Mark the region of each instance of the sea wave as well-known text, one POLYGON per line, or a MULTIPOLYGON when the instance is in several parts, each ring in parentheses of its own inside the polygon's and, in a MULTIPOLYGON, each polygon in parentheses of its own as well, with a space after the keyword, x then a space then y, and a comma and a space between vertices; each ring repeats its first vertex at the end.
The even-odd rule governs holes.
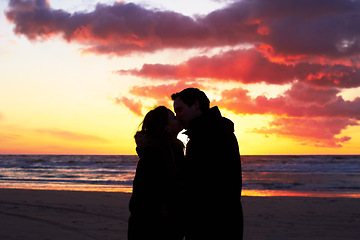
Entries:
MULTIPOLYGON (((135 174, 138 157, 133 155, 0 155, 0 187, 43 189, 59 189, 76 190, 80 189, 102 191, 131 191, 132 183, 135 174)), ((243 188, 244 192, 284 191, 308 195, 312 193, 318 194, 325 192, 340 196, 360 196, 360 156, 356 155, 264 155, 262 156, 242 156, 243 188)))

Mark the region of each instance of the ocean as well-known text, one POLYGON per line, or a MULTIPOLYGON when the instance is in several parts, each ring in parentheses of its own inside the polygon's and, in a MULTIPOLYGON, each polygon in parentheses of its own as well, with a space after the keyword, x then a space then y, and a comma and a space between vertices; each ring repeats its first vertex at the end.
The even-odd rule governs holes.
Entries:
MULTIPOLYGON (((294 196, 317 197, 345 197, 360 198, 360 155, 263 155, 261 156, 242 156, 243 186, 243 196, 294 196)), ((133 179, 135 174, 138 157, 133 155, 0 155, 0 188, 35 189, 60 190, 83 191, 94 191, 131 192, 133 179)))

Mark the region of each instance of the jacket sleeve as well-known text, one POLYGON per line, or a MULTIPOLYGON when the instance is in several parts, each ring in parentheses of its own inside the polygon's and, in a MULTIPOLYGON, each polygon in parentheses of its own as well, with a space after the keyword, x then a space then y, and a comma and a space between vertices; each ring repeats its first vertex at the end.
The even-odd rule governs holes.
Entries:
POLYGON ((137 165, 135 177, 133 183, 133 191, 131 199, 129 204, 130 212, 135 215, 150 216, 156 216, 160 214, 163 207, 164 191, 162 191, 164 183, 164 176, 162 164, 163 158, 158 148, 147 148, 144 147, 140 148, 136 148, 139 156, 139 160, 137 165))

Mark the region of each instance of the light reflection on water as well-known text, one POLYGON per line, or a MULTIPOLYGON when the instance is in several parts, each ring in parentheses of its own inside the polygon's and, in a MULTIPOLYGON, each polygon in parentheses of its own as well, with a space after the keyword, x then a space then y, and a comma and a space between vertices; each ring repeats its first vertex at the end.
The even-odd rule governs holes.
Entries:
POLYGON ((296 191, 274 190, 243 190, 242 192, 242 196, 261 197, 305 197, 336 198, 360 198, 360 193, 346 192, 304 192, 296 191))
POLYGON ((116 192, 131 193, 132 191, 132 187, 130 186, 123 186, 119 185, 119 186, 97 185, 98 186, 83 184, 85 185, 77 184, 30 184, 24 183, 20 185, 17 183, 11 184, 13 183, 10 183, 5 185, 1 185, 1 188, 10 189, 18 189, 39 190, 46 190, 67 191, 77 191, 98 192, 116 192))
MULTIPOLYGON (((243 196, 292 196, 315 197, 347 197, 360 198, 360 156, 242 156, 243 176, 243 196)), ((71 155, 0 155, 0 188, 36 189, 82 191, 119 192, 132 192, 132 183, 135 173, 138 157, 122 155, 116 156, 105 156, 91 155, 87 156, 71 155)))

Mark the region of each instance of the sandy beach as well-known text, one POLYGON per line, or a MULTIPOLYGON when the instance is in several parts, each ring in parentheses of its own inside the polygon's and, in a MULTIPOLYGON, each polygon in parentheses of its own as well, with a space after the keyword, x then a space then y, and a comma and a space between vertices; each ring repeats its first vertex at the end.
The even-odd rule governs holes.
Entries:
MULTIPOLYGON (((128 212, 128 202, 131 194, 122 193, 92 192, 47 191, 0 189, 0 240, 7 240, 34 240, 57 239, 61 240, 114 239, 120 240, 126 239, 128 212)), ((244 240, 277 239, 281 240, 286 239, 358 239, 360 232, 360 218, 359 199, 345 198, 316 198, 294 197, 243 197, 242 201, 244 210, 245 226, 244 240)))

